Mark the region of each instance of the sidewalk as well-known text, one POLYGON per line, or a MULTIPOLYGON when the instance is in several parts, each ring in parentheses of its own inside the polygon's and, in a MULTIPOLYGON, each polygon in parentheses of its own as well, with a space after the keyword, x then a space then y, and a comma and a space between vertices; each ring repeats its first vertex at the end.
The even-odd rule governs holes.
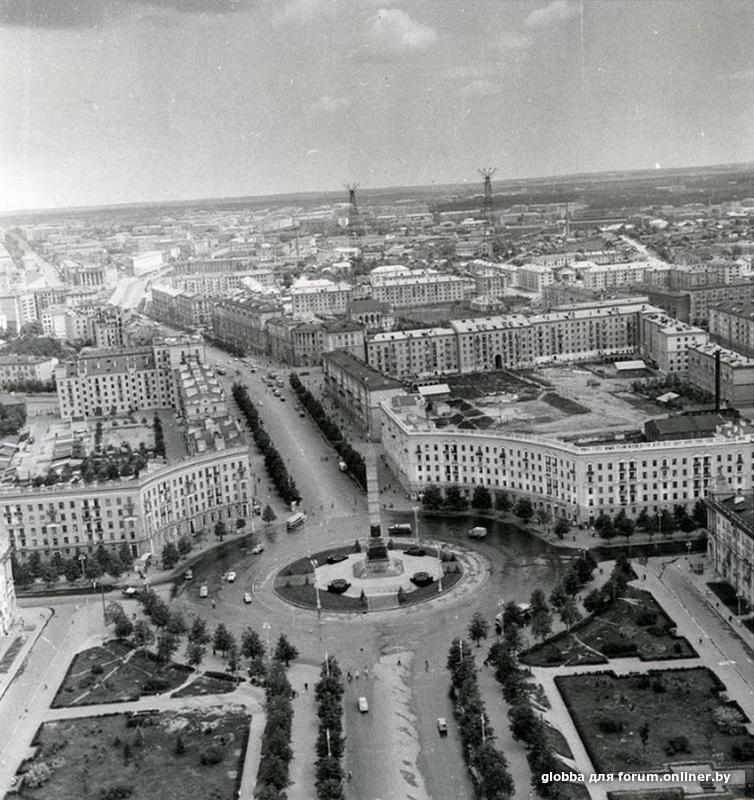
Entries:
POLYGON ((315 747, 318 733, 318 720, 314 695, 314 688, 319 678, 319 666, 298 662, 292 664, 288 671, 288 678, 291 686, 297 694, 293 701, 293 716, 291 742, 293 757, 290 773, 291 782, 287 790, 288 800, 310 800, 313 796, 313 789, 316 779, 315 763, 316 759, 315 747), (308 683, 308 690, 304 689, 304 683, 308 683))
POLYGON ((44 607, 26 607, 18 609, 18 619, 7 636, 0 639, 0 701, 12 683, 18 671, 25 662, 31 650, 53 615, 52 609, 44 607))

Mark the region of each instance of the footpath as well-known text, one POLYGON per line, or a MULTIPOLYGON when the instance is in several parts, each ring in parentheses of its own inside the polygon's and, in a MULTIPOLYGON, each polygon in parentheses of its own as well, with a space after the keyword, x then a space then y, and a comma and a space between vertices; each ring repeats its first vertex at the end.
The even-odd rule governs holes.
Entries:
POLYGON ((40 607, 25 607, 20 609, 18 619, 12 626, 8 634, 0 640, 0 701, 5 694, 25 662, 36 641, 43 632, 53 614, 52 608, 40 607))

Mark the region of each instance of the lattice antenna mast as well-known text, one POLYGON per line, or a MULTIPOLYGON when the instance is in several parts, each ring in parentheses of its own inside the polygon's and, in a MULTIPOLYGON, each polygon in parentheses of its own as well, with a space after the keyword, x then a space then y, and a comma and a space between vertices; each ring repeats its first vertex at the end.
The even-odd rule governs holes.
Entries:
POLYGON ((486 219, 488 224, 491 224, 492 200, 492 187, 491 180, 498 168, 492 167, 485 167, 478 170, 479 174, 484 178, 484 194, 483 205, 486 219))
POLYGON ((360 231, 359 220, 359 213, 356 198, 356 190, 360 184, 352 183, 348 183, 343 186, 348 192, 349 203, 348 224, 349 232, 351 236, 358 236, 360 231))

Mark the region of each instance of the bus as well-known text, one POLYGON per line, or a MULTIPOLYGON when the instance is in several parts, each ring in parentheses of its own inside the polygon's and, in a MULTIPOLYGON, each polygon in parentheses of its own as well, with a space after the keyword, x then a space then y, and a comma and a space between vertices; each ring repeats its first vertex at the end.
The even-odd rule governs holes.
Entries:
POLYGON ((403 524, 393 524, 388 527, 388 533, 392 536, 412 536, 413 532, 412 525, 405 523, 403 524))
POLYGON ((301 512, 297 512, 290 517, 286 520, 286 527, 288 531, 294 530, 296 528, 302 525, 306 520, 306 515, 301 512))

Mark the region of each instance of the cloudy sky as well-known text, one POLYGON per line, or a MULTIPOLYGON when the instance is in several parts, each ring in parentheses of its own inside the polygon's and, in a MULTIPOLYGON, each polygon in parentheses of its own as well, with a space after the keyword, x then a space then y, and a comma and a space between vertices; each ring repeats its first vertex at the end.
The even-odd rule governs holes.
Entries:
POLYGON ((499 176, 524 177, 584 171, 719 163, 754 160, 754 9, 749 0, 305 0, 0 0, 0 210, 330 189, 352 180, 366 186, 426 184, 476 180, 476 167, 496 164, 499 176))

